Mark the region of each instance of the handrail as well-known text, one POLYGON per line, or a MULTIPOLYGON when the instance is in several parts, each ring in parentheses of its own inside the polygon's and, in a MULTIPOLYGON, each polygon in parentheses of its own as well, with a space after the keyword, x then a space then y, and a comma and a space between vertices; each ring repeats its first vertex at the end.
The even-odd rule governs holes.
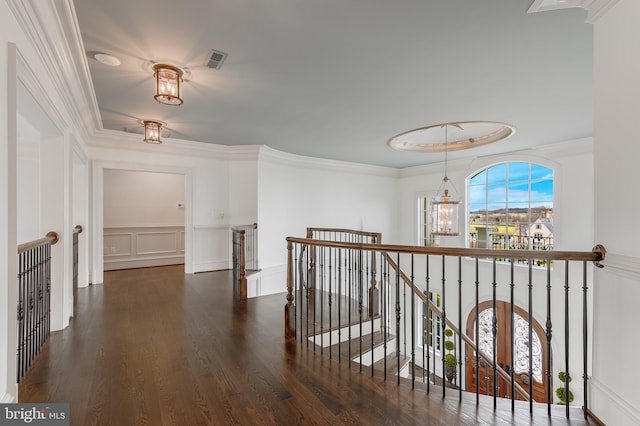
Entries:
POLYGON ((309 245, 370 251, 392 252, 414 254, 438 255, 464 257, 510 258, 515 257, 523 259, 565 260, 574 261, 592 261, 599 267, 603 267, 600 262, 604 260, 606 252, 605 248, 599 244, 594 247, 591 252, 571 251, 546 251, 524 250, 504 250, 469 248, 433 247, 365 243, 356 243, 293 237, 286 237, 287 242, 309 245))
MULTIPOLYGON (((383 254, 390 266, 397 272, 399 272, 402 279, 422 301, 424 303, 429 303, 430 310, 434 312, 439 318, 443 318, 442 311, 430 300, 424 295, 420 289, 413 284, 410 279, 403 271, 398 269, 398 266, 388 254, 385 251, 383 254)), ((445 320, 446 325, 456 334, 460 336, 477 354, 489 364, 493 363, 492 359, 478 348, 476 346, 472 339, 458 329, 447 317, 445 320)), ((514 387, 523 398, 529 402, 530 396, 517 382, 513 382, 514 387)), ((510 382, 512 377, 497 364, 495 368, 499 375, 510 382)))
POLYGON ((362 236, 376 237, 377 239, 376 241, 379 243, 381 239, 381 233, 366 231, 361 231, 342 228, 333 228, 311 227, 307 227, 307 237, 311 238, 313 232, 324 232, 345 233, 352 234, 362 236))
POLYGON ((80 225, 76 225, 73 230, 74 233, 78 233, 78 234, 83 232, 83 227, 80 225))
POLYGON ((54 246, 59 240, 59 234, 54 231, 49 231, 45 237, 25 243, 21 244, 17 246, 17 253, 21 254, 32 249, 36 248, 49 243, 54 246))
POLYGON ((231 231, 236 232, 245 232, 247 228, 248 229, 257 229, 257 223, 252 223, 254 224, 244 225, 238 225, 231 227, 231 231))

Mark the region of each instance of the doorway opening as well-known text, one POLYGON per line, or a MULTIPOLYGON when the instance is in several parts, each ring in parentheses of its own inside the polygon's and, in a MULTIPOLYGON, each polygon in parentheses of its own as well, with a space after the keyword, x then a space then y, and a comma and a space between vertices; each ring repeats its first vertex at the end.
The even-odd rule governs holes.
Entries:
POLYGON ((145 267, 185 264, 186 178, 185 174, 147 171, 104 168, 103 173, 103 261, 104 271, 145 267))

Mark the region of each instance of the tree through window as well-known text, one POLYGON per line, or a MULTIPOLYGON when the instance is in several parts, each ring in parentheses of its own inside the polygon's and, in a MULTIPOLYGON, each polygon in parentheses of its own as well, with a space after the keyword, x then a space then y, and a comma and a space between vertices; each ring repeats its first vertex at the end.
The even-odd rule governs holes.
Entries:
POLYGON ((468 246, 472 248, 487 248, 521 250, 551 250, 553 246, 553 169, 536 164, 527 162, 507 162, 494 165, 478 172, 468 179, 468 227, 467 231, 468 246))

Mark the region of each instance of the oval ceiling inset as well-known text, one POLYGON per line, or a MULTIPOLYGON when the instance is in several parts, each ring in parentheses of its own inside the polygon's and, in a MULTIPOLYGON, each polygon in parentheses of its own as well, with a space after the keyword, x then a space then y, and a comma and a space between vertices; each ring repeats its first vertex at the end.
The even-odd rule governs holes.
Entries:
POLYGON ((462 121, 436 124, 411 130, 401 133, 388 140, 388 145, 394 149, 404 151, 431 152, 443 152, 445 148, 449 151, 464 150, 500 141, 509 137, 515 132, 515 128, 505 123, 488 121, 462 121), (445 142, 445 125, 447 128, 447 139, 445 142))

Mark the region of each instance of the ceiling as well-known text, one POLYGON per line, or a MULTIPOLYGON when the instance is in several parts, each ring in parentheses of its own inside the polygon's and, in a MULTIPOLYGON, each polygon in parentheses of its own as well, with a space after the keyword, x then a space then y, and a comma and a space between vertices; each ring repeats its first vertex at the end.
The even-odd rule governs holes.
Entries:
POLYGON ((141 132, 140 118, 166 121, 171 138, 226 145, 265 145, 288 153, 394 167, 404 167, 443 161, 441 153, 394 152, 387 144, 389 138, 404 131, 443 122, 479 120, 500 121, 516 127, 514 136, 493 144, 449 154, 451 159, 511 152, 530 147, 591 136, 593 123, 593 66, 592 25, 585 23, 586 11, 577 8, 527 14, 533 0, 403 0, 392 2, 373 0, 189 0, 181 2, 164 0, 73 0, 104 129, 141 132), (159 105, 153 98, 152 62, 167 63, 190 71, 189 81, 183 85, 183 106, 159 105), (219 70, 204 67, 212 48, 229 54, 219 70), (112 54, 122 61, 118 68, 105 65, 92 58, 95 52, 112 54))

